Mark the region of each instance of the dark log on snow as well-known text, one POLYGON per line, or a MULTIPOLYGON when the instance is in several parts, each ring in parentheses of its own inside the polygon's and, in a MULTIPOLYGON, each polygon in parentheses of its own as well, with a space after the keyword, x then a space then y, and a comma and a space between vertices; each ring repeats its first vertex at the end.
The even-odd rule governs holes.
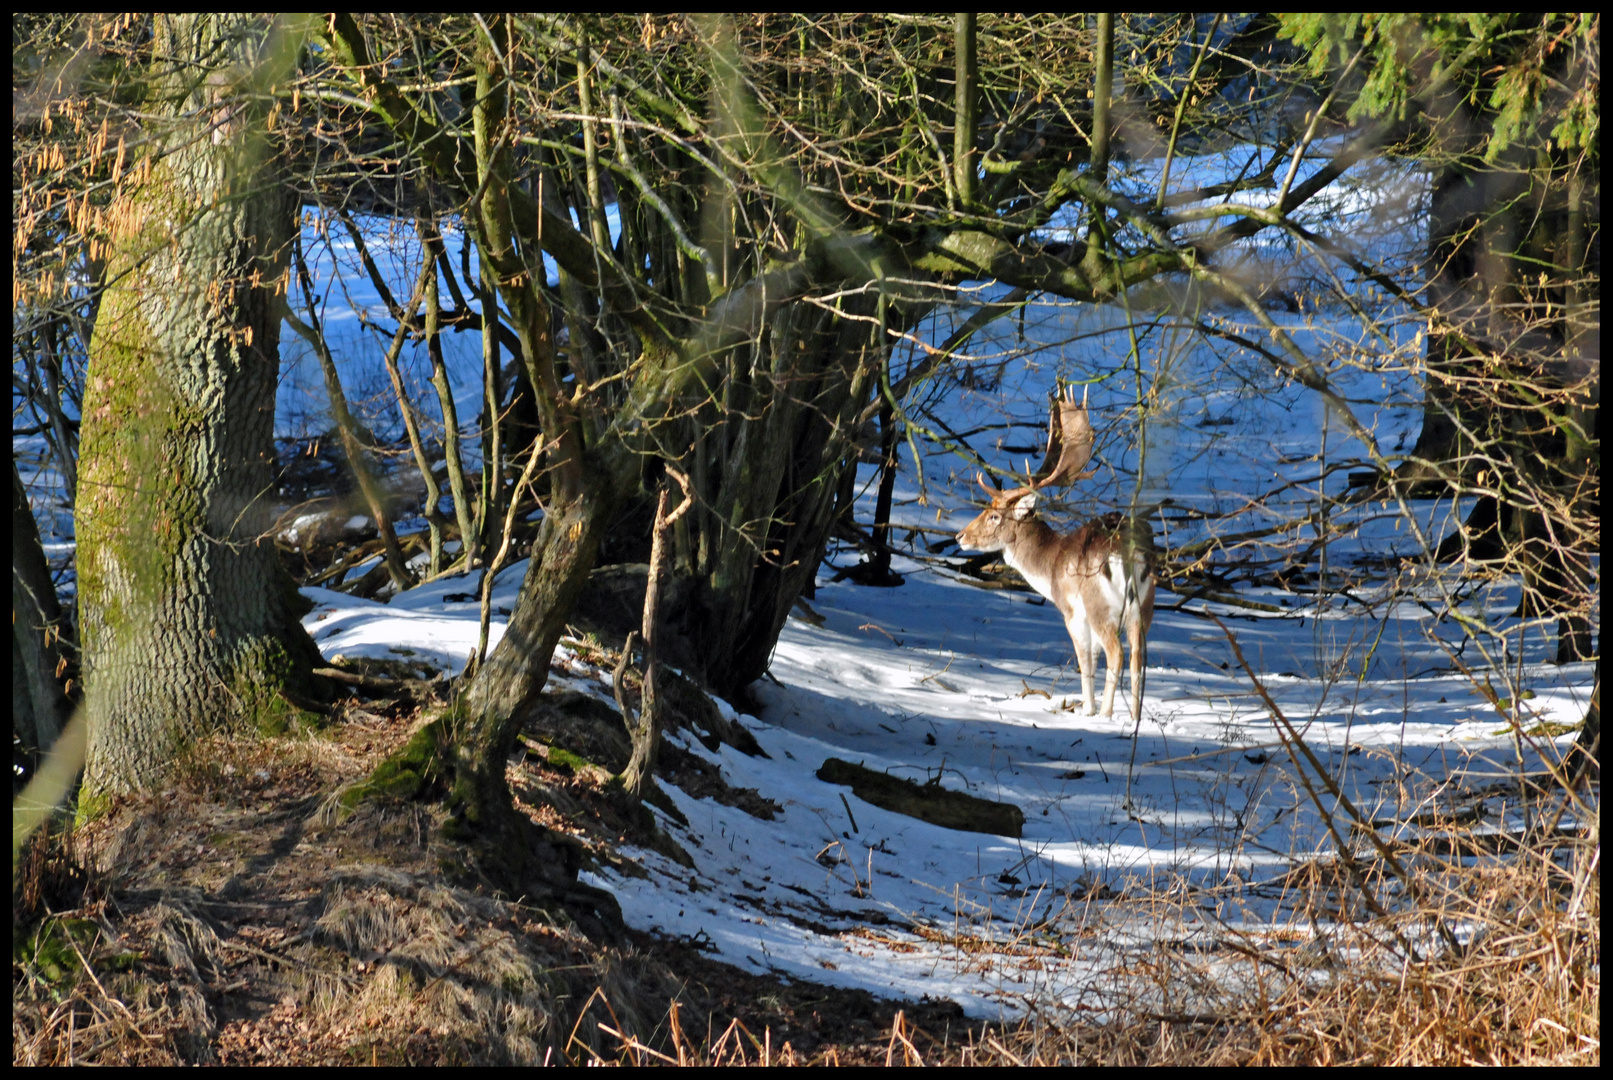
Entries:
POLYGON ((828 783, 850 786, 856 796, 875 806, 946 828, 1020 838, 1025 816, 1019 807, 941 788, 938 779, 922 784, 830 757, 816 773, 817 778, 828 783))

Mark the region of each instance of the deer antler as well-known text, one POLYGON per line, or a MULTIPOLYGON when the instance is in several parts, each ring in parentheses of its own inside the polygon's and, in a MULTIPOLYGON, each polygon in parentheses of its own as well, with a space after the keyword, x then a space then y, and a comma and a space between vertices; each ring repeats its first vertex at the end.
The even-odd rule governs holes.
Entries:
POLYGON ((997 492, 987 484, 981 474, 977 473, 977 481, 993 505, 1000 506, 1027 494, 1055 484, 1068 485, 1095 475, 1095 471, 1083 471, 1090 460, 1095 439, 1087 408, 1087 397, 1085 389, 1080 404, 1074 402, 1073 387, 1062 387, 1053 393, 1050 408, 1048 452, 1044 463, 1036 473, 1030 473, 1027 461, 1027 486, 997 492))
POLYGON ((1049 442, 1046 460, 1037 473, 1028 477, 1031 491, 1058 484, 1063 487, 1096 474, 1091 471, 1083 471, 1090 460, 1095 439, 1087 408, 1086 389, 1080 404, 1075 403, 1072 386, 1055 390, 1050 407, 1049 442))

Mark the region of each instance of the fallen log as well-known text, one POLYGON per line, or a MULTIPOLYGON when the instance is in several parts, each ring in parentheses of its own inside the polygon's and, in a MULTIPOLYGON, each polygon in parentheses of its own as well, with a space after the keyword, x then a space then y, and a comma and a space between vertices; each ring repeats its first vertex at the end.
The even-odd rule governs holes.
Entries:
POLYGON ((875 806, 946 828, 1018 838, 1022 835, 1024 815, 1019 807, 942 788, 938 778, 922 784, 830 757, 816 773, 817 778, 828 783, 849 786, 857 797, 875 806))

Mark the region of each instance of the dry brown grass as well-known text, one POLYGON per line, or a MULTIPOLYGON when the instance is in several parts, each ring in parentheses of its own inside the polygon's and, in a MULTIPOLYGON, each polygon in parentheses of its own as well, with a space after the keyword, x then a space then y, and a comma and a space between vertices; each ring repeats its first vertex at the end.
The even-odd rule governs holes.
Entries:
MULTIPOLYGON (((1280 904, 1292 913, 1290 923, 1258 934, 1224 927, 1188 948, 1162 941, 1105 975, 1101 995, 1109 1004, 1102 1023, 1052 1006, 1008 1030, 984 1034, 948 1059, 958 1064, 1263 1065, 1594 1065, 1600 1063, 1600 955, 1599 790, 1577 800, 1580 819, 1574 828, 1562 828, 1565 811, 1577 802, 1548 787, 1533 789, 1532 826, 1498 843, 1495 832, 1477 832, 1459 815, 1422 814, 1415 839, 1388 844, 1393 860, 1358 853, 1356 871, 1345 874, 1334 861, 1309 862, 1287 876, 1280 904), (1341 913, 1363 908, 1362 891, 1386 913, 1377 918, 1343 919, 1341 913)), ((1146 905, 1157 926, 1184 914, 1186 906, 1155 895, 1126 902, 1146 905)))
MULTIPOLYGON (((1599 788, 1566 815, 1560 790, 1530 793, 1532 830, 1498 844, 1459 812, 1422 816, 1385 846, 1361 844, 1350 873, 1337 861, 1305 861, 1279 883, 1288 922, 1256 931, 1212 924, 1209 932, 1120 951, 1078 1007, 1034 1000, 1030 1017, 1010 1025, 968 1023, 951 1003, 884 1003, 866 994, 743 974, 674 942, 592 942, 559 914, 487 894, 441 839, 432 807, 368 805, 338 822, 330 796, 405 739, 415 718, 410 708, 354 707, 323 735, 291 739, 221 738, 196 755, 165 792, 121 802, 78 832, 41 835, 29 848, 14 890, 13 1059, 16 1064, 353 1064, 554 1063, 724 1065, 1599 1064, 1599 788)), ((1205 897, 1184 886, 1075 900, 1063 920, 1024 929, 1012 942, 929 941, 962 957, 1037 970, 1103 939, 1114 919, 1185 925, 1205 897)), ((567 794, 553 826, 575 832, 591 850, 630 825, 603 818, 598 786, 527 760, 530 783, 567 794)))
MULTIPOLYGON (((647 1034, 678 989, 663 969, 614 944, 591 942, 562 914, 488 896, 438 836, 438 816, 430 807, 367 805, 340 821, 330 812, 332 792, 365 773, 408 734, 413 718, 407 708, 386 716, 356 708, 322 738, 219 737, 192 758, 160 793, 119 801, 95 821, 68 834, 41 835, 30 845, 14 889, 13 1056, 15 1064, 264 1064, 532 1062, 563 1045, 596 989, 613 1002, 616 1029, 647 1034), (656 1001, 646 1023, 633 1002, 656 1001)), ((584 1047, 610 1042, 592 1019, 579 1030, 584 1047)))

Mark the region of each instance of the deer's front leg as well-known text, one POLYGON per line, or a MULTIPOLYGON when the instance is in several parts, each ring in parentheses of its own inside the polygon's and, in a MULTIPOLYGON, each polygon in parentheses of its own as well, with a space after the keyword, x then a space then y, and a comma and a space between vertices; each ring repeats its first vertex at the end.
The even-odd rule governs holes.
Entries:
POLYGON ((1081 676, 1083 692, 1083 710, 1086 715, 1095 715, 1097 711, 1095 670, 1096 660, 1090 627, 1086 621, 1084 612, 1078 604, 1075 611, 1066 619, 1066 625, 1074 647, 1075 655, 1081 676))

